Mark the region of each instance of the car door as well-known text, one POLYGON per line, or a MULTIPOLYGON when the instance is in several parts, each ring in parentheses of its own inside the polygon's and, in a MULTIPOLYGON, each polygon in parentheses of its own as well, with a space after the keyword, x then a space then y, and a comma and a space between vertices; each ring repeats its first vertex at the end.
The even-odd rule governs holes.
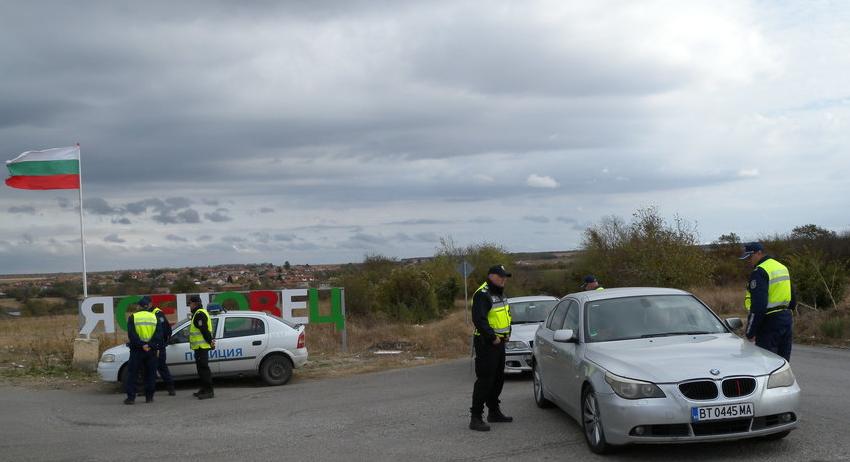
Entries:
POLYGON ((563 324, 569 302, 562 301, 553 309, 551 314, 545 325, 538 330, 538 335, 537 339, 539 356, 537 359, 539 366, 542 379, 547 393, 558 399, 560 386, 557 379, 558 371, 557 351, 553 337, 554 331, 558 329, 563 324))
MULTIPOLYGON (((575 388, 581 386, 580 371, 581 353, 583 346, 577 342, 553 342, 556 351, 555 358, 556 365, 553 372, 561 394, 559 396, 570 410, 576 411, 579 400, 573 399, 579 391, 575 388)), ((570 299, 563 322, 559 328, 572 330, 579 339, 579 317, 580 312, 579 305, 575 300, 570 299)))
POLYGON ((214 361, 219 365, 219 372, 223 375, 257 371, 257 361, 263 351, 267 348, 268 338, 268 327, 263 317, 232 315, 228 314, 225 319, 221 338, 217 340, 216 357, 209 360, 214 361))
MULTIPOLYGON (((194 356, 189 343, 189 331, 190 323, 186 323, 176 327, 167 347, 166 346, 167 362, 170 373, 176 378, 197 376, 197 371, 195 365, 194 356)), ((218 319, 213 317, 213 336, 217 332, 218 319)), ((213 373, 217 372, 216 366, 210 363, 210 368, 213 373)))

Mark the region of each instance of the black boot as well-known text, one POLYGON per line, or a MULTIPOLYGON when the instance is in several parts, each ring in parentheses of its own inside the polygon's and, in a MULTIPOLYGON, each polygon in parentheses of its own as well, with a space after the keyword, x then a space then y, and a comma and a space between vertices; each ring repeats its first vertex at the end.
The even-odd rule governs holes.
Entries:
POLYGON ((155 400, 154 399, 152 395, 150 396, 146 396, 145 403, 151 403, 155 400))
POLYGON ((135 401, 134 399, 128 398, 124 400, 124 404, 127 405, 133 405, 135 401))
POLYGON ((176 392, 174 384, 172 383, 167 386, 168 395, 171 396, 175 396, 176 394, 176 392))
POLYGON ((490 431, 490 426, 483 421, 480 415, 477 416, 473 415, 470 420, 469 429, 477 431, 490 431))
POLYGON ((210 391, 205 391, 207 392, 199 393, 196 397, 200 400, 209 399, 214 398, 214 392, 210 391))
POLYGON ((193 397, 197 397, 201 394, 204 393, 204 390, 200 390, 198 391, 193 393, 193 397))
POLYGON ((491 423, 508 422, 512 422, 514 417, 504 415, 499 408, 495 408, 497 409, 492 409, 488 412, 487 421, 491 423))

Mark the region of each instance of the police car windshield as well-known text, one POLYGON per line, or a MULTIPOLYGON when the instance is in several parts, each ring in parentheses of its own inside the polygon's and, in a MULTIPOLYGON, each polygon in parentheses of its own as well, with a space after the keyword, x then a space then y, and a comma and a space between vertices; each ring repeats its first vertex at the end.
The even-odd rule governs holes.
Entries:
POLYGON ((715 334, 728 332, 720 320, 695 298, 689 295, 657 295, 611 299, 589 302, 586 306, 586 337, 589 342, 598 342, 682 335, 715 334))
POLYGON ((539 300, 541 301, 518 302, 510 303, 511 322, 514 324, 533 323, 538 323, 544 321, 551 310, 557 302, 557 300, 539 300))

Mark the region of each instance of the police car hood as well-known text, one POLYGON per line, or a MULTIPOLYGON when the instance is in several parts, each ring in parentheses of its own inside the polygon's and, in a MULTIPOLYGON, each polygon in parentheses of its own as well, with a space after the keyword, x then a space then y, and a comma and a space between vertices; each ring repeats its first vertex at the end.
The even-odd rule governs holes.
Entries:
POLYGON ((528 343, 533 340, 540 323, 525 323, 521 324, 511 324, 511 332, 510 341, 523 341, 528 343))
POLYGON ((605 369, 619 376, 658 383, 671 383, 700 378, 712 378, 743 375, 748 376, 762 376, 767 375, 784 365, 784 359, 752 344, 733 334, 707 334, 703 335, 677 336, 593 343, 586 344, 586 358, 605 369), (715 375, 710 372, 715 368, 720 372, 715 375))

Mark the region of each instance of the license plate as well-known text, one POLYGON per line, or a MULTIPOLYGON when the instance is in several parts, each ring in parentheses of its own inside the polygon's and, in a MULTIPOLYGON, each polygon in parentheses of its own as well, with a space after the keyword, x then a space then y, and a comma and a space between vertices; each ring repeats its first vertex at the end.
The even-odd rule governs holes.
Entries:
POLYGON ((754 416, 753 403, 740 403, 735 404, 715 406, 695 407, 692 408, 692 421, 696 422, 729 419, 754 416))

